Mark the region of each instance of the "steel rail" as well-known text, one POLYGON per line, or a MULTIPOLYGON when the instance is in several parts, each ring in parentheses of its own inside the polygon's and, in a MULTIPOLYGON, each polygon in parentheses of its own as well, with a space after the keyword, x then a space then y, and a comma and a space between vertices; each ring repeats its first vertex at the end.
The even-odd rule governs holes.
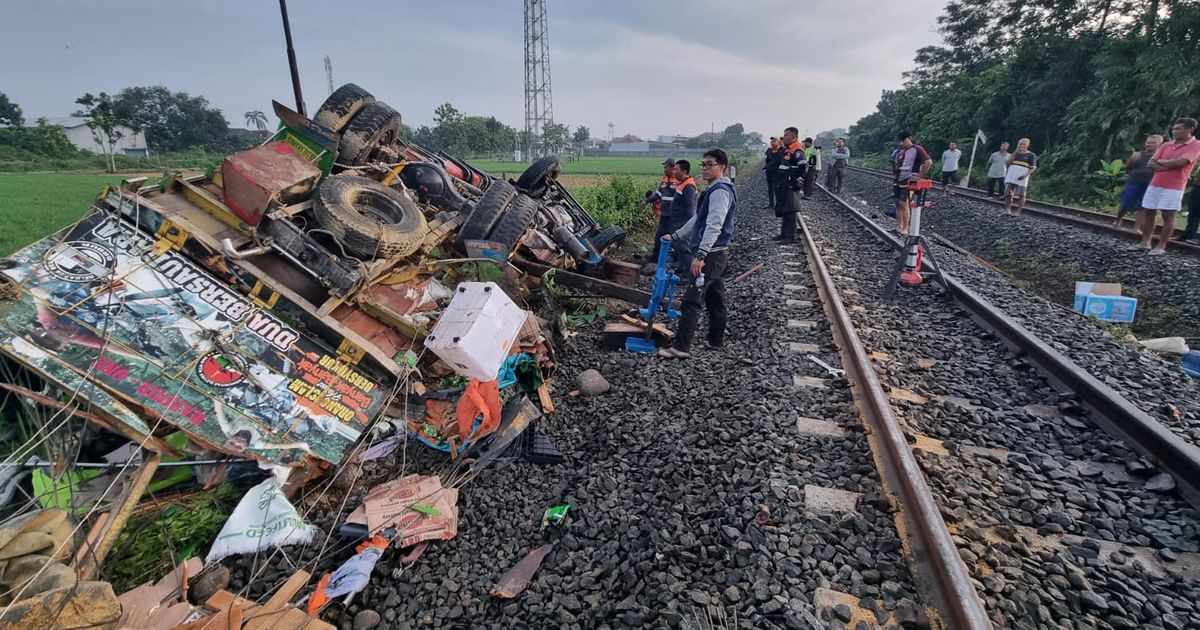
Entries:
MULTIPOLYGON (((1112 225, 1113 216, 1099 212, 1041 201, 1027 199, 1025 211, 1031 214, 1064 224, 1132 241, 1140 241, 1141 235, 1134 231, 1112 225)), ((1172 239, 1168 244, 1168 249, 1192 255, 1200 255, 1200 245, 1178 240, 1184 229, 1176 228, 1172 239)), ((972 188, 959 187, 956 194, 975 200, 1005 207, 1005 201, 987 196, 985 192, 972 188)), ((849 166, 850 171, 879 177, 890 180, 892 175, 884 171, 856 166, 849 166)), ((1155 230, 1161 234, 1161 225, 1155 230)))
POLYGON ((841 300, 834 281, 815 244, 805 221, 801 219, 801 229, 810 267, 826 314, 861 417, 869 428, 868 437, 880 471, 880 478, 904 522, 902 538, 907 542, 914 562, 913 572, 946 627, 958 629, 991 629, 992 625, 922 472, 865 349, 854 328, 848 312, 841 300))
MULTIPOLYGON (((1076 396, 1092 413, 1092 417, 1103 430, 1122 440, 1174 478, 1181 497, 1200 510, 1200 448, 1185 441, 1109 386, 1041 339, 943 269, 947 292, 981 325, 999 335, 1009 347, 1024 354, 1057 391, 1076 396)), ((821 186, 822 190, 879 239, 898 251, 902 250, 902 242, 847 202, 821 186)), ((926 258, 925 264, 936 271, 936 266, 926 258)))

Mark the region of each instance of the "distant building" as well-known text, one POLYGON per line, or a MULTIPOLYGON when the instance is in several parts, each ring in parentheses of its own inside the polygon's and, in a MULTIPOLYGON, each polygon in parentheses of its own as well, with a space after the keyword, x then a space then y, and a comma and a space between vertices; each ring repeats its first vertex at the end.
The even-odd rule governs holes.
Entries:
POLYGON ((615 138, 610 141, 610 144, 623 144, 643 142, 641 138, 635 135, 631 134, 628 134, 615 138))
MULTIPOLYGON (((62 127, 68 140, 77 148, 99 154, 106 154, 107 147, 98 142, 92 132, 87 125, 88 120, 82 117, 50 118, 48 122, 62 127)), ((134 157, 147 157, 149 153, 144 134, 123 126, 116 126, 122 136, 114 146, 114 152, 119 155, 134 157)))

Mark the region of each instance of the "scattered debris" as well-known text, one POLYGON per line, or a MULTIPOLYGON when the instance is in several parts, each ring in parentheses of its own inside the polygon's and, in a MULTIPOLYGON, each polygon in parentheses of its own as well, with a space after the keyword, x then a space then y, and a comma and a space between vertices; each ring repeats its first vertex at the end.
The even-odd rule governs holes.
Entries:
POLYGON ((505 599, 512 599, 522 592, 529 584, 533 576, 540 567, 545 558, 553 549, 553 545, 544 545, 532 551, 501 577, 495 586, 490 590, 490 594, 494 597, 505 599))
POLYGON ((236 507, 214 542, 205 560, 206 564, 210 564, 230 555, 258 552, 270 547, 309 543, 317 530, 305 522, 283 493, 275 478, 269 478, 248 491, 236 507))
POLYGON ((734 282, 740 281, 744 279, 758 271, 764 267, 764 263, 759 263, 746 271, 740 274, 735 278, 734 282))
POLYGON ((548 526, 556 526, 560 524, 565 520, 570 509, 570 504, 560 504, 546 508, 541 523, 540 530, 544 530, 548 526))

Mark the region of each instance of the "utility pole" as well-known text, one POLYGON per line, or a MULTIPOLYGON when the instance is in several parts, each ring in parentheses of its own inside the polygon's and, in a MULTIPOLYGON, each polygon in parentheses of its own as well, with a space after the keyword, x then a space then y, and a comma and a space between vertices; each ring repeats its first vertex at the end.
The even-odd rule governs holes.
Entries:
POLYGON ((524 55, 525 77, 525 128, 528 145, 527 156, 530 160, 545 155, 548 151, 544 139, 544 131, 546 126, 553 123, 546 0, 524 0, 524 55))
POLYGON ((332 94, 334 90, 333 70, 332 69, 331 59, 329 55, 325 55, 324 59, 324 63, 327 81, 328 94, 332 94))
POLYGON ((302 93, 296 57, 289 23, 286 0, 279 0, 280 9, 285 37, 288 58, 296 106, 296 111, 302 115, 307 116, 302 93))

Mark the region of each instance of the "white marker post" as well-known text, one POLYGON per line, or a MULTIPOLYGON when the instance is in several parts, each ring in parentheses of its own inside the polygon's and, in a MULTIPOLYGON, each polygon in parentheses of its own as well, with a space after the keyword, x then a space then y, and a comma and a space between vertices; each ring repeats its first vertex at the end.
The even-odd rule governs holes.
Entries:
POLYGON ((973 143, 973 146, 966 177, 963 187, 968 189, 970 186, 970 180, 977 147, 980 142, 984 143, 986 146, 987 138, 982 130, 977 130, 973 143))

